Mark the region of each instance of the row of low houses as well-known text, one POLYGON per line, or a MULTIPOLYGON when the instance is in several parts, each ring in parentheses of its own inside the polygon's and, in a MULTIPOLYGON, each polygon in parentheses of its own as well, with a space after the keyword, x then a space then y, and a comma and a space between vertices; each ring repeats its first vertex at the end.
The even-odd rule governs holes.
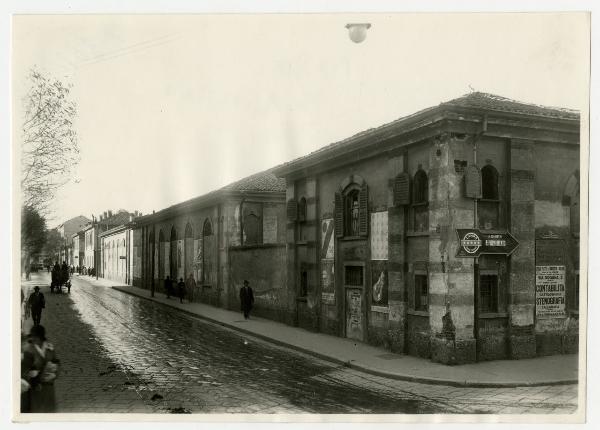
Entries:
MULTIPOLYGON (((578 343, 579 277, 579 113, 567 109, 540 107, 482 93, 472 93, 329 145, 308 155, 194 199, 98 232, 102 276, 149 290, 161 290, 164 278, 195 278, 198 286, 191 299, 227 309, 239 310, 238 290, 246 278, 255 291, 255 311, 258 315, 311 330, 360 341, 447 364, 576 352, 578 343)), ((79 244, 80 258, 93 258, 93 254, 79 244)))
POLYGON ((83 216, 79 216, 71 219, 58 226, 57 229, 63 241, 60 252, 56 257, 59 261, 66 262, 68 266, 89 272, 93 270, 93 274, 123 283, 131 282, 132 265, 127 256, 131 254, 127 252, 127 247, 131 247, 131 238, 132 234, 131 223, 135 217, 141 216, 140 212, 129 212, 122 209, 113 213, 112 209, 97 216, 92 216, 91 220, 83 216))

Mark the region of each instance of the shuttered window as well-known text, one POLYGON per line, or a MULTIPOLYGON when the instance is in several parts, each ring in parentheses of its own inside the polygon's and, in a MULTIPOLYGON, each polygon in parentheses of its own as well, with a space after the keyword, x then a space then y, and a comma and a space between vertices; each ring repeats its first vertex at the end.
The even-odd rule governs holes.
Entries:
POLYGON ((296 201, 292 199, 289 199, 287 203, 287 215, 288 221, 296 221, 298 216, 298 205, 296 201))
POLYGON ((344 224, 343 219, 344 215, 343 210, 342 196, 341 193, 335 193, 334 210, 335 225, 334 225, 336 237, 342 237, 344 234, 344 224))
POLYGON ((412 212, 411 220, 412 226, 412 230, 416 232, 427 232, 429 228, 429 210, 428 205, 429 201, 428 192, 428 177, 424 170, 420 169, 415 174, 413 180, 412 212))
POLYGON ((406 173, 399 173, 394 180, 393 190, 394 196, 394 205, 397 206, 407 205, 410 204, 410 176, 406 173))
POLYGON ((359 194, 359 228, 358 234, 361 236, 367 236, 368 234, 369 221, 368 210, 368 189, 366 184, 362 184, 359 194))

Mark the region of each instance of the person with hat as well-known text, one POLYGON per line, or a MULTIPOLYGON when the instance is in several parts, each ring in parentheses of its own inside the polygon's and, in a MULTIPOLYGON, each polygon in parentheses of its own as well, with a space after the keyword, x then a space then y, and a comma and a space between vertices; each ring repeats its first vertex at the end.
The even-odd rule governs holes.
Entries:
POLYGON ((182 277, 180 279, 177 285, 178 289, 178 296, 180 299, 180 303, 183 303, 183 301, 185 294, 186 285, 182 277))
POLYGON ((55 396, 54 382, 57 376, 59 361, 56 355, 53 345, 47 341, 45 334, 45 328, 41 325, 36 325, 31 328, 26 344, 23 346, 21 364, 21 412, 42 413, 46 413, 55 412, 56 403, 55 396))
POLYGON ((35 326, 40 324, 42 311, 45 307, 45 299, 43 293, 40 292, 39 286, 35 286, 34 291, 28 298, 26 307, 30 310, 33 320, 35 326))
POLYGON ((244 315, 244 319, 249 319, 249 315, 252 308, 254 302, 253 291, 249 285, 249 281, 245 280, 243 282, 243 286, 240 290, 239 294, 240 298, 241 309, 244 315))

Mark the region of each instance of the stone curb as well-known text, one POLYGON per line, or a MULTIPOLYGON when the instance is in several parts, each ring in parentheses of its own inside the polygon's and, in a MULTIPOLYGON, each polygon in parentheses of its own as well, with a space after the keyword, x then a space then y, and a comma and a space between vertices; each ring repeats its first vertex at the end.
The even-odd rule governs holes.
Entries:
MULTIPOLYGON (((578 380, 574 379, 552 380, 537 382, 511 381, 501 382, 458 380, 446 379, 430 377, 421 377, 417 376, 385 371, 359 364, 353 363, 353 360, 346 360, 299 346, 295 345, 230 324, 222 322, 206 316, 186 309, 182 309, 169 303, 164 303, 153 298, 138 294, 123 287, 113 286, 111 288, 121 292, 167 306, 208 322, 255 337, 273 344, 295 350, 327 361, 370 374, 387 378, 411 382, 459 387, 490 388, 504 388, 527 387, 578 384, 578 380)), ((450 365, 448 369, 453 369, 450 365)))

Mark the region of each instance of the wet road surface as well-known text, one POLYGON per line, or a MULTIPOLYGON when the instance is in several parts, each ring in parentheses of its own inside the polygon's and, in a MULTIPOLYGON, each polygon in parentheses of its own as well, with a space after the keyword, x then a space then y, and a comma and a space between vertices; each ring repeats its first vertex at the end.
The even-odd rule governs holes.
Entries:
POLYGON ((576 386, 532 387, 505 389, 459 388, 398 381, 366 374, 271 344, 195 318, 166 306, 119 292, 108 287, 93 285, 83 276, 74 276, 71 294, 50 294, 48 286, 42 288, 48 303, 41 319, 61 358, 62 370, 56 386, 60 412, 227 413, 379 413, 568 413, 576 409, 576 386))

